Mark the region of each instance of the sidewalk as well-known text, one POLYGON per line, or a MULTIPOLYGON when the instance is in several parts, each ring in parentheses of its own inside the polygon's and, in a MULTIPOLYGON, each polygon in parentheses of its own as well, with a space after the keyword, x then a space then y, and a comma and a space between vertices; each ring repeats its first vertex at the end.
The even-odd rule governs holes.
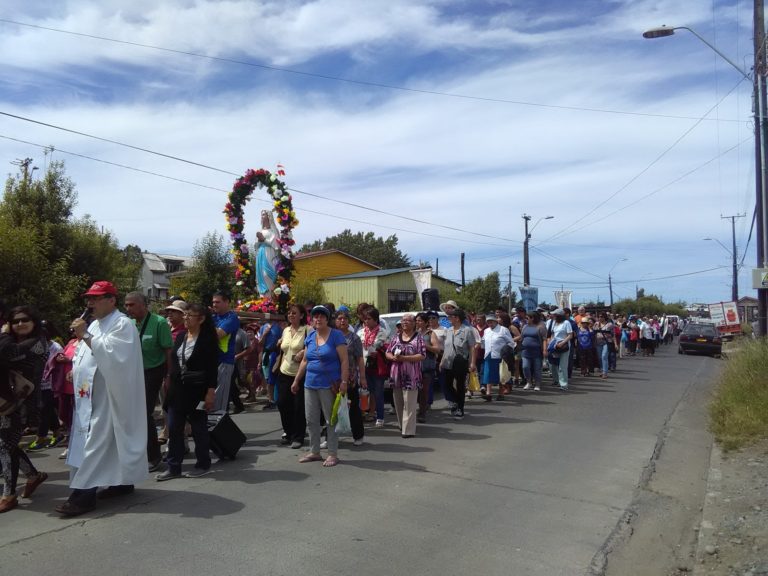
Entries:
POLYGON ((753 446, 724 455, 717 445, 712 447, 707 485, 707 492, 703 507, 702 520, 698 530, 698 541, 693 575, 698 576, 710 575, 719 576, 751 576, 768 575, 768 440, 764 440, 753 446))

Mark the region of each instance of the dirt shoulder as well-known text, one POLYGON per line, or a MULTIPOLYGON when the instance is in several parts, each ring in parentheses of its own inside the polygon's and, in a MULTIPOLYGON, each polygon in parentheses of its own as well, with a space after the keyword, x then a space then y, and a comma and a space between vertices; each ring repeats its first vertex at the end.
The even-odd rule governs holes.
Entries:
POLYGON ((731 576, 749 576, 768 575, 768 439, 740 450, 723 454, 718 447, 713 448, 708 486, 700 531, 694 575, 731 576))

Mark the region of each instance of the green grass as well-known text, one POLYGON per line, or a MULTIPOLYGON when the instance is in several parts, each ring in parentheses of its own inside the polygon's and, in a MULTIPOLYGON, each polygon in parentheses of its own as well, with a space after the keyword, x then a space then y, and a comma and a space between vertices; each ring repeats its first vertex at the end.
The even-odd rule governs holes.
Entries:
POLYGON ((739 351, 733 354, 727 362, 716 390, 715 397, 710 407, 710 426, 717 440, 726 451, 736 449, 768 436, 768 340, 762 339, 757 341, 745 339, 738 345, 739 351))

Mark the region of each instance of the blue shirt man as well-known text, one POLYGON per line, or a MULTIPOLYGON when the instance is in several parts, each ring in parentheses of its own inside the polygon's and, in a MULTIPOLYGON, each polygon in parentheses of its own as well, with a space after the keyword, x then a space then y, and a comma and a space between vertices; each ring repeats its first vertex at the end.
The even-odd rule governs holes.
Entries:
POLYGON ((236 336, 240 326, 240 322, 236 313, 230 309, 230 299, 228 295, 220 290, 213 295, 212 306, 214 311, 213 320, 219 340, 219 362, 217 384, 214 406, 214 411, 228 411, 230 386, 234 369, 236 336))

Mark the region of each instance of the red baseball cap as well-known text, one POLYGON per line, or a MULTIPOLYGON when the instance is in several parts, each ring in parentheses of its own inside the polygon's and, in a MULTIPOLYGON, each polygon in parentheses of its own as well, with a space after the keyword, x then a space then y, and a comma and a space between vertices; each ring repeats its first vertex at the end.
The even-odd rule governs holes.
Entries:
POLYGON ((96 281, 84 294, 84 296, 95 296, 110 295, 117 296, 117 290, 115 286, 110 282, 106 281, 96 281))

